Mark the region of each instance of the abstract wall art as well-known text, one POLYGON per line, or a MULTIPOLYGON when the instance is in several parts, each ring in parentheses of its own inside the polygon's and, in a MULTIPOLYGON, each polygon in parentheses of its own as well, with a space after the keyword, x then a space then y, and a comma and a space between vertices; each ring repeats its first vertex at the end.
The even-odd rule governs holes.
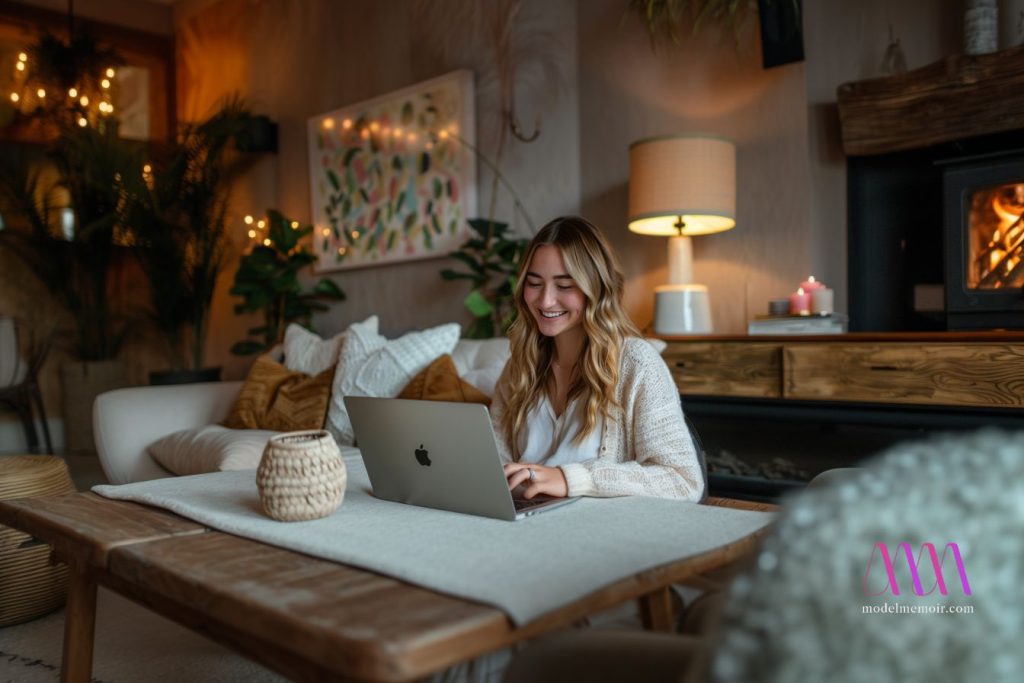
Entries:
POLYGON ((475 215, 476 205, 474 96, 472 71, 461 70, 357 104, 351 105, 311 118, 308 123, 310 182, 317 271, 324 272, 445 256, 466 238, 467 219, 475 215))

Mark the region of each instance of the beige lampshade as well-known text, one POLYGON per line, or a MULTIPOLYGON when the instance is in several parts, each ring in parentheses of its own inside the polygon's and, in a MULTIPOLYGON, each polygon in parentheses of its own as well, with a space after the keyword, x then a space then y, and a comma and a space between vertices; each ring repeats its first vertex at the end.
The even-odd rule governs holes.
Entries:
POLYGON ((683 224, 682 235, 700 235, 724 231, 735 227, 735 145, 727 140, 706 136, 680 135, 651 138, 638 141, 630 145, 629 230, 640 234, 669 236, 681 234, 676 226, 680 219, 683 224))

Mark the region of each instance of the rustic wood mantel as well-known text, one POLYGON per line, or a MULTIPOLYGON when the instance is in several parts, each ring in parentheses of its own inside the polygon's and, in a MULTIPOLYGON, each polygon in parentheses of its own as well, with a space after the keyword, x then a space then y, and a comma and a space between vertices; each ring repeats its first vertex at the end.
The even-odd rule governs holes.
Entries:
POLYGON ((836 89, 844 150, 850 156, 881 154, 928 147, 937 144, 1008 131, 1024 129, 1024 46, 982 55, 956 55, 903 74, 842 84, 836 89))

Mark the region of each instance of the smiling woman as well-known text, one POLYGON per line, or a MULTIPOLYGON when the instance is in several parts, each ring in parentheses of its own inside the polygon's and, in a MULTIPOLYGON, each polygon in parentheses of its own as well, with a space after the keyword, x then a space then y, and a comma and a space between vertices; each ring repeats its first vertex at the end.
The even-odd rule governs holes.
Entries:
POLYGON ((639 333, 622 308, 623 276, 612 250, 599 230, 581 217, 562 217, 549 222, 531 241, 520 264, 514 300, 518 315, 509 332, 512 355, 498 383, 491 412, 510 487, 524 486, 523 496, 605 496, 642 495, 698 500, 704 495, 705 477, 683 417, 678 394, 666 364, 639 333))
POLYGON ((526 284, 523 292, 524 302, 534 317, 540 331, 545 336, 555 338, 565 334, 560 343, 564 345, 571 339, 574 346, 582 343, 583 330, 579 328, 587 299, 577 286, 572 276, 567 273, 561 253, 555 245, 542 245, 535 251, 526 275, 526 284))

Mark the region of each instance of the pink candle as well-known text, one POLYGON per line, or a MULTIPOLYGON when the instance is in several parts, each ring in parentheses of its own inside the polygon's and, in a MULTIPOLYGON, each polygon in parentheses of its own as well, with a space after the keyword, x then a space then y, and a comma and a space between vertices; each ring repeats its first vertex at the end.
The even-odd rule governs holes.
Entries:
POLYGON ((810 315, 811 295, 801 287, 794 293, 789 296, 789 311, 791 315, 810 315))
POLYGON ((807 280, 803 281, 800 286, 804 291, 809 293, 815 290, 825 288, 824 284, 816 280, 814 276, 810 275, 807 280))

